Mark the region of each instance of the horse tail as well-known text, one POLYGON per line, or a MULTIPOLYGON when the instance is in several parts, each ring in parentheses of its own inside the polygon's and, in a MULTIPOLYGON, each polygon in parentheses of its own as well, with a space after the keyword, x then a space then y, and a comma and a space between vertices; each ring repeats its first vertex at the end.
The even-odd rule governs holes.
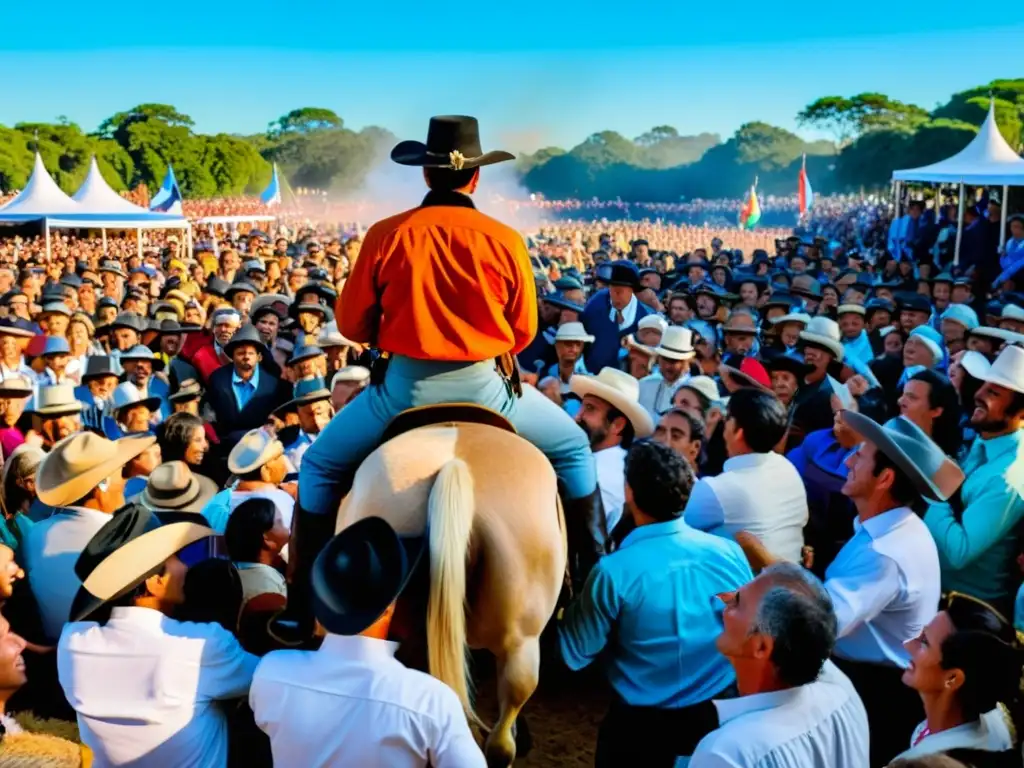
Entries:
POLYGON ((455 691, 471 723, 480 723, 473 709, 468 663, 468 650, 466 642, 466 563, 474 516, 474 498, 473 477, 468 466, 463 460, 454 458, 443 465, 434 481, 428 500, 427 518, 429 530, 430 582, 427 614, 429 672, 455 691))

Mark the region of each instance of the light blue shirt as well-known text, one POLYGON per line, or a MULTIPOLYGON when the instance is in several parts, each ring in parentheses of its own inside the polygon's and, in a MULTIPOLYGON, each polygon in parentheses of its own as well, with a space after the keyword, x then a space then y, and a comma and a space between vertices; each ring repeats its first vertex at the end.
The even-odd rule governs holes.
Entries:
POLYGON ((989 601, 1010 598, 1019 576, 1015 560, 1018 546, 1017 530, 1024 511, 1024 463, 1021 431, 987 440, 977 437, 962 465, 966 479, 961 489, 961 497, 964 505, 961 521, 957 521, 950 506, 945 503, 932 504, 923 519, 936 542, 942 573, 942 587, 944 591, 956 590, 989 601))
POLYGON ((238 375, 237 370, 233 372, 232 379, 232 386, 234 395, 239 411, 243 410, 245 406, 251 399, 259 385, 260 368, 258 364, 254 369, 253 374, 247 382, 238 375))
POLYGON ((592 571, 579 597, 568 607, 558 629, 562 657, 571 669, 583 669, 604 652, 610 685, 626 704, 676 709, 706 701, 734 682, 732 665, 716 651, 715 640, 722 630, 720 616, 721 604, 715 595, 736 590, 754 578, 743 552, 735 542, 690 528, 681 518, 673 521, 641 526, 628 534, 617 551, 601 559, 592 571))
POLYGON ((844 350, 844 362, 850 364, 853 359, 865 366, 875 358, 866 329, 862 331, 854 340, 843 338, 842 343, 844 350))

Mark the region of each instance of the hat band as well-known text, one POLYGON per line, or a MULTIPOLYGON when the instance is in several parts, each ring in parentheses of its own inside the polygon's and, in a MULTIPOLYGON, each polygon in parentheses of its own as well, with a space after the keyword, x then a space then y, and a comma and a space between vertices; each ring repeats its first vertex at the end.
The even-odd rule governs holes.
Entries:
POLYGON ((676 348, 665 345, 661 345, 659 348, 659 351, 665 351, 677 354, 688 354, 696 352, 693 348, 688 349, 684 349, 676 348))

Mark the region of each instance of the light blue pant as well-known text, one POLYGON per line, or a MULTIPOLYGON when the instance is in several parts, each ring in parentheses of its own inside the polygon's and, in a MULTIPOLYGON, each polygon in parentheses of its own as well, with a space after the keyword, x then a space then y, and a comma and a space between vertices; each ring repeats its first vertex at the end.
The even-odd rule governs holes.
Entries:
POLYGON ((396 356, 390 362, 383 385, 368 387, 338 413, 304 454, 299 475, 299 496, 303 509, 313 514, 334 514, 351 485, 356 470, 361 462, 378 447, 386 427, 393 418, 409 408, 433 404, 465 402, 477 404, 498 412, 510 421, 522 437, 532 443, 549 458, 570 500, 586 496, 596 491, 596 473, 592 453, 585 434, 569 415, 534 388, 525 386, 522 397, 516 398, 496 369, 494 362, 458 363, 415 360, 396 356))

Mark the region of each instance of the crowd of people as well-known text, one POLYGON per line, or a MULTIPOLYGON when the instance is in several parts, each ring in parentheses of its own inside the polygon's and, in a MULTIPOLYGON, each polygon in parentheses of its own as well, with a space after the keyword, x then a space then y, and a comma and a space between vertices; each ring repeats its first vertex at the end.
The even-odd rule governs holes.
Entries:
MULTIPOLYGON (((551 625, 551 658, 567 675, 597 664, 612 696, 594 748, 597 766, 867 768, 925 766, 1021 767, 1022 577, 1024 487, 1024 219, 1013 216, 1001 247, 999 203, 987 199, 972 207, 968 255, 955 265, 941 235, 949 217, 916 201, 894 222, 887 201, 829 199, 794 234, 666 223, 663 206, 639 207, 646 219, 621 218, 621 204, 564 204, 566 210, 600 209, 610 220, 572 215, 522 235, 473 209, 481 166, 508 158, 453 145, 451 166, 435 167, 407 141, 392 156, 402 165, 427 166, 424 206, 364 230, 292 210, 267 227, 196 228, 193 252, 174 234, 149 235, 140 257, 134 236, 98 238, 89 233, 0 239, 0 601, 0 764, 72 766, 482 766, 487 764, 459 695, 403 654, 418 630, 404 613, 427 555, 414 537, 373 516, 335 535, 335 516, 359 466, 401 411, 436 402, 474 402, 498 412, 551 460, 562 492, 568 555, 566 600, 551 625), (77 733, 40 726, 40 718, 76 724, 77 733)), ((254 200, 185 201, 191 216, 258 211, 254 200)), ((713 201, 693 201, 691 211, 719 209, 713 201)))

